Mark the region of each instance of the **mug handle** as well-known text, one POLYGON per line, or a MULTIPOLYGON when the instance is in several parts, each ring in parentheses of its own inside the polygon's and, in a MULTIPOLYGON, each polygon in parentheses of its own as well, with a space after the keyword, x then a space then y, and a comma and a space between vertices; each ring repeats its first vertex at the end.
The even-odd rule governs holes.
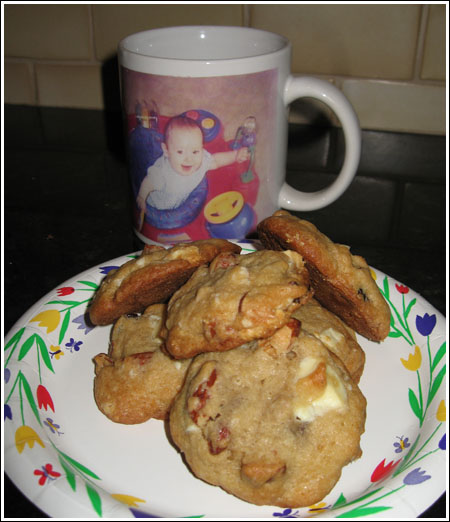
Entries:
POLYGON ((286 106, 296 99, 303 97, 311 97, 323 102, 332 109, 341 122, 345 139, 345 158, 340 172, 334 182, 326 188, 310 193, 296 190, 285 182, 282 186, 278 200, 279 207, 297 211, 310 211, 325 207, 339 198, 348 187, 354 178, 359 164, 361 149, 361 132, 358 119, 354 110, 349 101, 338 88, 325 81, 310 77, 294 77, 290 75, 287 80, 284 96, 284 102, 286 106))

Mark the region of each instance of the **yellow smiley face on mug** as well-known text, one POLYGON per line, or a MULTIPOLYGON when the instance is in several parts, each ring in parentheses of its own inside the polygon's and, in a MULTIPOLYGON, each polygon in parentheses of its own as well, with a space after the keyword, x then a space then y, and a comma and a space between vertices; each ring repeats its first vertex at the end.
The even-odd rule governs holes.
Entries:
POLYGON ((234 191, 230 191, 221 194, 212 199, 205 207, 204 214, 207 221, 212 224, 220 224, 228 222, 238 215, 244 205, 244 197, 240 192, 234 191))

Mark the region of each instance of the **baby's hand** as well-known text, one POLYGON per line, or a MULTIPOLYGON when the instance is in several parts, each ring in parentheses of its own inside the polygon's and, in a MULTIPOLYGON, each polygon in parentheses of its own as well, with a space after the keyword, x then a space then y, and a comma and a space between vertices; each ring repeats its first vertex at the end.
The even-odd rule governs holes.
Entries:
POLYGON ((245 161, 249 159, 250 157, 250 153, 248 148, 246 147, 244 147, 237 150, 236 159, 237 162, 240 163, 245 161))

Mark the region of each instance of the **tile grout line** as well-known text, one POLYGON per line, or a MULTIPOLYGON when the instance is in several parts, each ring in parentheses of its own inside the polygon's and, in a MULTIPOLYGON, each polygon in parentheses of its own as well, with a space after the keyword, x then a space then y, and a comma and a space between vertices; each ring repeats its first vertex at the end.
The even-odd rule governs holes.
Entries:
POLYGON ((412 81, 413 83, 421 81, 421 68, 423 63, 425 44, 426 35, 429 16, 429 6, 423 4, 420 18, 416 44, 415 57, 413 67, 412 81))
POLYGON ((33 94, 33 99, 36 106, 40 106, 39 93, 37 75, 35 64, 32 60, 27 60, 27 64, 29 71, 31 75, 31 79, 34 93, 33 94))
POLYGON ((250 27, 251 25, 251 6, 245 3, 242 7, 242 22, 244 27, 250 27))

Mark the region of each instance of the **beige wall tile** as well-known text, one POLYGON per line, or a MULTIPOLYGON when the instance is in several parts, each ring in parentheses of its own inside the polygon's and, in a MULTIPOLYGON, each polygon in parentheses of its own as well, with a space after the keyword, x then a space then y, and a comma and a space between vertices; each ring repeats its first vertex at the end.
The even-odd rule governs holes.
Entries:
POLYGON ((6 60, 4 64, 4 99, 5 103, 14 104, 19 104, 32 105, 36 104, 36 91, 33 78, 32 64, 23 62, 11 62, 6 60))
POLYGON ((242 25, 243 17, 243 6, 239 4, 233 5, 148 5, 109 5, 93 5, 94 32, 96 56, 99 60, 103 60, 116 54, 119 41, 127 35, 144 30, 166 26, 187 25, 242 25))
POLYGON ((446 121, 446 98, 445 87, 429 85, 417 85, 393 82, 362 80, 344 80, 342 90, 352 104, 358 116, 362 128, 404 132, 439 134, 445 134, 446 121))
POLYGON ((446 42, 446 9, 444 5, 431 5, 429 8, 429 14, 426 33, 424 52, 421 74, 421 78, 432 80, 445 80, 446 71, 445 66, 446 42))
POLYGON ((90 38, 89 5, 69 5, 6 5, 4 10, 5 44, 4 52, 8 56, 41 59, 63 59, 86 60, 92 57, 90 38))
POLYGON ((293 47, 293 55, 292 66, 295 73, 343 75, 390 79, 408 79, 412 77, 421 6, 415 5, 303 5, 252 5, 250 19, 252 26, 283 34, 291 40, 293 47))
POLYGON ((43 106, 97 109, 103 109, 103 97, 102 88, 101 67, 96 65, 64 65, 38 64, 36 67, 36 76, 37 80, 39 104, 43 106))

